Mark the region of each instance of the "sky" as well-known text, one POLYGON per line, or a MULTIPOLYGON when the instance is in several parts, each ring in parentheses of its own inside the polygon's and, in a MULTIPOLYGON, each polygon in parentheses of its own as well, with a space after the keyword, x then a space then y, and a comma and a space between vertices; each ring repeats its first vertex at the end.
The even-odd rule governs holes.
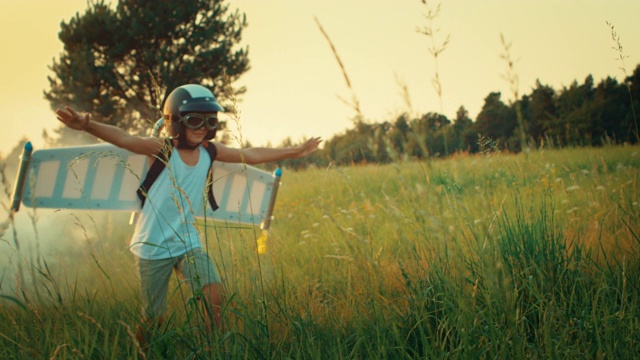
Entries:
MULTIPOLYGON (((440 2, 442 10, 432 23, 439 30, 432 39, 416 31, 429 23, 424 16, 428 8, 419 0, 346 0, 301 1, 291 0, 233 0, 230 7, 246 14, 248 26, 243 33, 242 46, 248 46, 251 69, 235 85, 246 86, 247 92, 239 101, 239 129, 232 127, 234 136, 255 145, 278 144, 288 136, 295 142, 312 135, 329 139, 351 127, 356 112, 344 102, 357 97, 366 122, 392 121, 405 111, 415 115, 438 111, 452 120, 462 105, 474 120, 489 92, 500 91, 504 102, 513 100, 513 92, 505 78, 507 63, 499 56, 505 52, 500 39, 501 33, 509 44, 520 94, 529 93, 537 80, 558 90, 574 81, 582 82, 590 74, 598 81, 609 76, 622 79, 623 75, 607 21, 613 24, 623 46, 624 66, 630 74, 640 62, 640 0, 479 0, 427 1, 432 9, 440 2), (319 29, 316 18, 331 39, 351 84, 349 88, 328 42, 319 29), (451 40, 436 62, 428 50, 433 41, 440 45, 448 35, 451 40), (438 96, 432 81, 437 71, 442 87, 442 98, 438 96)), ((87 9, 87 0, 0 0, 0 46, 2 53, 0 72, 0 105, 3 111, 0 135, 0 154, 6 155, 24 136, 37 148, 43 146, 42 133, 58 126, 54 113, 42 94, 48 87, 49 67, 64 49, 58 38, 60 23, 87 9)))

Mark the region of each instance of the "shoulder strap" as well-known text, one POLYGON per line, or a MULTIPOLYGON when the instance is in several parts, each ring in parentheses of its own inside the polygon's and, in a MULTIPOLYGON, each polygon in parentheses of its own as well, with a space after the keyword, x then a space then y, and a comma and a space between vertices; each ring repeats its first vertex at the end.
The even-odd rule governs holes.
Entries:
POLYGON ((171 155, 173 148, 173 144, 171 138, 167 138, 163 140, 164 146, 156 156, 155 154, 156 159, 153 162, 144 180, 136 192, 138 197, 141 201, 141 208, 143 207, 149 190, 167 164, 171 155))
MULTIPOLYGON (((141 202, 141 208, 143 207, 149 190, 167 164, 171 155, 173 148, 172 140, 167 138, 168 139, 164 139, 165 146, 156 156, 156 160, 153 162, 142 183, 136 192, 141 202)), ((213 162, 217 156, 217 150, 213 142, 205 142, 204 146, 210 157, 210 161, 208 175, 208 200, 213 211, 219 208, 215 200, 212 187, 213 183, 213 162)))
POLYGON ((207 182, 208 190, 208 200, 213 211, 217 210, 219 207, 214 197, 213 190, 213 162, 217 156, 217 150, 213 142, 209 141, 204 144, 205 149, 206 149, 210 157, 210 162, 208 174, 208 184, 207 182))

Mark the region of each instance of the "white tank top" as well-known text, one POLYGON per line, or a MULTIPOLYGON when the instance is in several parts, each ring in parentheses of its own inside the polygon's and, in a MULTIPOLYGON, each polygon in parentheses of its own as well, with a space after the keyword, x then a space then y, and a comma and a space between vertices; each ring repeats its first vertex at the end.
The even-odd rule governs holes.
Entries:
POLYGON ((207 175, 211 160, 206 150, 200 145, 198 163, 194 166, 189 166, 183 162, 176 148, 172 152, 168 163, 149 190, 144 206, 139 216, 130 245, 130 250, 138 257, 149 260, 164 259, 179 256, 193 249, 202 247, 199 231, 196 226, 194 212, 207 205, 207 175))

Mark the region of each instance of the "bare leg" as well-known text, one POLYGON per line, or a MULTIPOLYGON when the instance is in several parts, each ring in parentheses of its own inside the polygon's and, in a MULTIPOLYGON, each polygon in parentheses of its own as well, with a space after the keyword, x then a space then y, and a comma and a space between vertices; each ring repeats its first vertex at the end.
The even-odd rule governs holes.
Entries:
POLYGON ((206 324, 208 330, 212 331, 215 329, 220 331, 223 329, 222 318, 222 304, 223 306, 225 295, 223 283, 213 283, 203 286, 202 291, 205 298, 204 300, 206 324), (210 324, 212 319, 215 324, 210 324))
POLYGON ((136 328, 136 339, 139 345, 141 350, 146 353, 149 347, 149 343, 153 332, 161 327, 163 323, 163 319, 164 318, 160 317, 156 319, 146 318, 143 320, 143 324, 138 324, 136 328))

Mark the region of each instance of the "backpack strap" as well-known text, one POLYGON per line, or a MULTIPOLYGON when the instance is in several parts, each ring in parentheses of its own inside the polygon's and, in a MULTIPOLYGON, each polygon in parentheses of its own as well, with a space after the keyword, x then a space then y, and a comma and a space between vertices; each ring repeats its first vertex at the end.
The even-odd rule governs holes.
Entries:
POLYGON ((207 151, 210 157, 210 162, 209 167, 207 184, 208 188, 208 200, 211 207, 213 211, 217 210, 219 207, 214 197, 213 190, 213 162, 217 156, 217 150, 213 142, 208 141, 204 143, 204 147, 207 151))
POLYGON ((141 208, 144 207, 145 201, 149 190, 167 164, 171 155, 173 148, 172 140, 168 138, 163 140, 164 146, 157 155, 155 155, 156 158, 151 165, 150 169, 147 173, 145 178, 140 186, 136 191, 137 195, 141 202, 141 208))
MULTIPOLYGON (((156 159, 152 164, 145 178, 140 186, 136 191, 137 195, 141 202, 141 208, 143 207, 149 190, 167 164, 171 155, 173 148, 173 144, 172 139, 168 138, 164 140, 163 149, 156 155, 156 159)), ((208 200, 211 207, 215 212, 219 207, 215 200, 212 187, 213 183, 213 162, 216 158, 217 154, 217 150, 213 142, 204 142, 204 147, 207 151, 210 157, 210 161, 207 181, 208 191, 208 200)))

